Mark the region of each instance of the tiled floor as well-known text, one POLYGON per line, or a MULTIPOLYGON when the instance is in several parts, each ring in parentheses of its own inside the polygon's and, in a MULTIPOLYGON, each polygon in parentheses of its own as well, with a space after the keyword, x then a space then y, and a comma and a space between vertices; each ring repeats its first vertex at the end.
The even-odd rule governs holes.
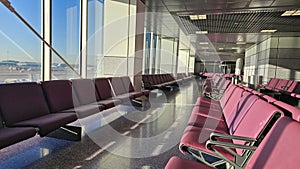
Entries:
POLYGON ((118 106, 114 109, 109 110, 77 121, 72 125, 82 126, 82 141, 74 142, 46 137, 42 138, 38 136, 24 141, 4 149, 0 150, 0 168, 10 169, 13 168, 36 168, 40 169, 51 168, 64 169, 82 168, 125 169, 159 169, 164 167, 170 157, 175 155, 179 156, 183 156, 178 149, 178 144, 191 112, 194 103, 199 95, 199 89, 196 81, 192 80, 180 86, 179 90, 173 91, 167 94, 157 91, 153 91, 150 96, 150 107, 143 111, 129 105, 125 106, 118 106))

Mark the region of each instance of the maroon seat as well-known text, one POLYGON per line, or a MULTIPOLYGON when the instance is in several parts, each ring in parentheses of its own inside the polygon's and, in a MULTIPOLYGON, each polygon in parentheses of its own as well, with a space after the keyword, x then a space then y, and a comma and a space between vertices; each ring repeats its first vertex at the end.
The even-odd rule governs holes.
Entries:
POLYGON ((41 85, 33 82, 27 83, 5 84, 0 85, 0 106, 2 115, 4 120, 7 127, 33 127, 38 128, 38 132, 40 136, 44 136, 51 132, 72 122, 78 119, 75 113, 50 113, 41 85))
POLYGON ((123 83, 123 85, 126 91, 131 94, 134 94, 134 97, 137 97, 135 98, 139 97, 144 96, 144 92, 142 91, 135 91, 134 87, 133 86, 129 77, 128 76, 125 76, 121 77, 121 79, 123 83))
POLYGON ((75 94, 76 92, 76 98, 77 96, 79 102, 79 106, 77 106, 72 110, 69 111, 76 111, 79 118, 83 118, 94 114, 106 109, 105 107, 106 106, 102 104, 97 102, 97 100, 100 100, 100 98, 97 93, 95 87, 94 82, 90 79, 72 79, 72 87, 75 94))
POLYGON ((110 85, 109 80, 108 78, 98 78, 94 79, 95 86, 100 99, 96 101, 100 104, 103 104, 105 107, 107 109, 115 106, 121 104, 121 100, 119 99, 113 99, 112 96, 112 89, 110 85))
POLYGON ((46 97, 47 102, 49 106, 51 112, 54 113, 70 109, 74 108, 74 105, 78 105, 78 101, 75 93, 72 92, 72 88, 71 83, 69 80, 54 80, 52 81, 47 81, 41 82, 42 87, 46 97))
POLYGON ((1 116, 0 117, 0 149, 4 148, 11 145, 22 141, 32 137, 36 135, 36 131, 37 132, 35 128, 28 127, 22 128, 4 128, 3 123, 1 116))
POLYGON ((11 145, 27 139, 35 136, 37 131, 36 130, 36 129, 29 127, 20 128, 22 127, 17 127, 15 128, 0 128, 0 149, 4 148, 11 145))
POLYGON ((137 96, 136 94, 132 93, 128 93, 128 90, 126 90, 123 84, 121 77, 112 77, 110 81, 111 83, 111 85, 115 95, 113 98, 122 100, 124 102, 128 102, 132 99, 136 98, 137 96))

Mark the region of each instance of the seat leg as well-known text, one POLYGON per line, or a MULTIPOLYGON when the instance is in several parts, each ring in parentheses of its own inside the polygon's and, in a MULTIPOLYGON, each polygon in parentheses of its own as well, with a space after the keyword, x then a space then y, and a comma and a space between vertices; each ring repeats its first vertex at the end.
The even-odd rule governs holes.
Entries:
POLYGON ((80 141, 81 139, 81 134, 82 130, 81 127, 75 126, 71 126, 67 125, 69 126, 64 126, 48 134, 46 137, 48 137, 60 139, 71 141, 80 141))

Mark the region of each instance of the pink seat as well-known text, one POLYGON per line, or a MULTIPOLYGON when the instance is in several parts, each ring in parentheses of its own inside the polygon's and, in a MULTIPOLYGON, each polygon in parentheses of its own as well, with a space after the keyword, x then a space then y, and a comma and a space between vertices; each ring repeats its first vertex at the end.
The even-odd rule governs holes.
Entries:
MULTIPOLYGON (((299 133, 300 129, 300 123, 293 120, 287 117, 282 117, 276 121, 274 125, 271 129, 266 136, 258 146, 249 160, 244 166, 240 166, 240 168, 251 169, 258 169, 289 168, 299 168, 299 164, 300 158, 299 154, 300 150, 299 141, 300 143, 300 137, 299 133)), ((177 157, 172 157, 168 162, 165 168, 166 169, 212 169, 212 167, 193 161, 188 160, 177 157)), ((215 148, 215 146, 212 147, 215 148)))
POLYGON ((299 133, 300 129, 300 123, 293 121, 286 117, 282 117, 284 118, 279 119, 258 147, 251 158, 247 164, 245 168, 248 169, 255 169, 260 168, 260 169, 283 168, 299 168, 299 164, 300 158, 299 154, 300 150, 299 141, 300 143, 300 137, 299 133))
POLYGON ((198 169, 196 168, 203 169, 215 169, 212 167, 208 166, 201 163, 185 159, 175 156, 170 159, 165 167, 165 169, 198 169))
POLYGON ((300 122, 300 109, 291 105, 288 104, 281 101, 277 101, 273 103, 273 104, 282 109, 283 109, 283 110, 286 114, 286 115, 290 116, 295 120, 299 122, 300 122))

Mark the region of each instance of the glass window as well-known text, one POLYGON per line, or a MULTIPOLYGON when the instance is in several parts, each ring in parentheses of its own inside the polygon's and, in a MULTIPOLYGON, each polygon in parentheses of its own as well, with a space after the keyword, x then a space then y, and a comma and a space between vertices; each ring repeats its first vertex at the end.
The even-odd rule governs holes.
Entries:
MULTIPOLYGON (((0 70, 0 83, 12 83, 16 82, 39 81, 41 78, 41 42, 35 34, 22 23, 20 19, 19 19, 4 6, 5 5, 0 4, 0 70)), ((17 0, 11 0, 11 4, 14 8, 35 30, 40 33, 41 31, 41 0, 30 0, 32 1, 25 0, 21 1, 17 0)))
POLYGON ((87 60, 88 58, 87 73, 87 77, 94 78, 92 77, 97 77, 97 72, 103 72, 103 67, 101 63, 103 63, 103 39, 104 11, 104 4, 103 0, 89 0, 88 3, 88 40, 87 49, 88 53, 87 60))
MULTIPOLYGON (((80 68, 80 8, 80 0, 63 1, 61 0, 53 0, 52 3, 52 45, 69 64, 79 72, 80 68)), ((78 76, 67 67, 65 63, 64 63, 52 52, 52 79, 61 79, 78 78, 78 76)))

